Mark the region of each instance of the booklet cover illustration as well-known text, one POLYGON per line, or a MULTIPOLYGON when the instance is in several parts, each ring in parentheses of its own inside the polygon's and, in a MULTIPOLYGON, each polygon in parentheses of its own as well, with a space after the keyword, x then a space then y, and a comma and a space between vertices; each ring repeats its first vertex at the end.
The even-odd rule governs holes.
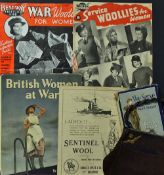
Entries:
POLYGON ((70 75, 60 74, 54 75, 5 75, 1 77, 1 91, 2 95, 1 104, 2 113, 1 111, 2 119, 2 134, 1 138, 2 144, 2 153, 1 157, 2 165, 2 174, 5 175, 14 174, 23 172, 30 173, 31 171, 35 174, 48 175, 52 174, 56 174, 57 162, 58 134, 58 107, 59 87, 64 86, 76 86, 81 85, 81 76, 69 74, 70 75))
MULTIPOLYGON (((143 105, 143 106, 138 107, 131 112, 129 116, 129 121, 131 124, 132 128, 142 131, 157 135, 161 135, 164 136, 163 119, 163 112, 159 103, 158 102, 154 102, 152 103, 143 105)), ((158 98, 157 90, 157 86, 155 85, 151 86, 145 87, 144 88, 140 88, 132 90, 121 92, 118 93, 119 103, 120 108, 123 119, 124 119, 124 115, 129 106, 141 101, 148 99, 150 100, 154 98, 158 98)))
POLYGON ((74 58, 77 62, 74 71, 79 71, 84 78, 88 81, 95 86, 116 87, 123 87, 130 88, 147 86, 151 84, 152 80, 152 62, 153 58, 152 51, 152 3, 130 3, 96 2, 78 2, 74 1, 74 11, 73 44, 74 58), (99 71, 93 71, 93 69, 97 69, 99 71), (90 75, 86 79, 86 74, 90 75), (98 81, 98 83, 94 83, 94 81, 98 81))
POLYGON ((0 74, 11 73, 9 74, 17 73, 21 74, 32 73, 48 73, 59 72, 66 71, 71 72, 72 60, 72 36, 73 14, 73 5, 68 3, 59 4, 59 3, 48 4, 44 3, 37 3, 37 7, 34 3, 0 3, 0 22, 1 26, 0 31, 1 35, 0 40, 0 74))

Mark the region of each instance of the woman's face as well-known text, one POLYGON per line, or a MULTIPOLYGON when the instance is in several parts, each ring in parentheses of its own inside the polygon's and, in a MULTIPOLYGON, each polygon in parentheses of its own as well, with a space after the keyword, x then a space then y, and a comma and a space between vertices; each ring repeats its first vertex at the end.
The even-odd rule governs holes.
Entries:
POLYGON ((110 38, 111 42, 117 42, 117 33, 116 32, 112 32, 110 35, 109 40, 110 38))
POLYGON ((137 42, 138 41, 142 41, 143 39, 143 32, 142 34, 141 30, 140 30, 136 31, 137 42))
POLYGON ((90 76, 90 72, 89 71, 85 71, 87 72, 84 72, 83 76, 86 81, 89 80, 90 76))
POLYGON ((132 105, 132 100, 129 100, 128 103, 128 105, 132 105))
POLYGON ((33 107, 31 107, 28 109, 28 113, 34 113, 34 111, 35 111, 33 107))
POLYGON ((135 68, 139 68, 141 66, 141 62, 139 61, 133 61, 133 64, 135 68))
POLYGON ((17 35, 22 35, 22 24, 20 23, 15 23, 13 27, 14 34, 17 35))
POLYGON ((88 31, 86 27, 80 32, 80 36, 84 38, 88 37, 88 31))
POLYGON ((118 75, 118 71, 114 69, 113 69, 111 73, 113 77, 117 77, 118 75))

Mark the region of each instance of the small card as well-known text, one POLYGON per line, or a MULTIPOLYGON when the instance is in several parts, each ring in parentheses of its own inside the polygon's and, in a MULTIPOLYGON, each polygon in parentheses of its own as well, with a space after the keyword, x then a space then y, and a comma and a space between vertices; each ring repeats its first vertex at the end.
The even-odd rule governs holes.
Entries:
MULTIPOLYGON (((163 121, 162 109, 161 108, 159 102, 154 102, 140 106, 133 110, 131 112, 129 115, 128 121, 134 130, 135 129, 142 131, 157 135, 161 135, 164 136, 163 121)), ((120 92, 118 93, 119 105, 122 117, 123 117, 125 128, 127 125, 127 123, 125 121, 124 115, 126 111, 130 105, 133 105, 140 101, 142 101, 146 99, 150 99, 150 100, 158 97, 157 92, 157 85, 151 85, 153 86, 148 86, 143 88, 139 88, 131 90, 120 92)))

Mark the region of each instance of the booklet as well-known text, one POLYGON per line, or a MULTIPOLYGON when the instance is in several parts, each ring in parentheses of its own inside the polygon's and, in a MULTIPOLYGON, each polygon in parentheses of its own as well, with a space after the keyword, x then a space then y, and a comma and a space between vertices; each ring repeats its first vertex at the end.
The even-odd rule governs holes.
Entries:
POLYGON ((31 75, 17 75, 3 75, 1 78, 1 119, 1 154, 2 174, 27 174, 28 172, 32 174, 51 175, 57 174, 57 159, 58 137, 58 107, 59 87, 64 86, 78 86, 82 84, 82 79, 80 75, 71 74, 31 75))
POLYGON ((1 27, 0 30, 1 35, 0 40, 0 74, 10 74, 17 73, 21 74, 32 73, 44 73, 65 72, 63 71, 71 72, 72 60, 72 36, 73 14, 73 5, 69 3, 37 3, 37 5, 33 3, 0 3, 0 23, 1 27))
POLYGON ((60 88, 59 107, 59 116, 58 153, 58 173, 63 175, 76 174, 86 174, 84 175, 94 174, 103 175, 103 160, 107 154, 108 154, 113 150, 121 135, 122 131, 122 123, 117 106, 117 102, 115 94, 124 89, 120 88, 114 88, 86 87, 64 87, 60 88))
MULTIPOLYGON (((132 110, 129 116, 128 123, 129 121, 132 128, 140 131, 147 132, 152 134, 164 136, 163 119, 164 119, 163 112, 161 106, 161 105, 158 101, 152 103, 143 105, 136 108, 137 109, 132 110)), ((150 100, 156 98, 158 98, 158 87, 155 85, 151 85, 153 86, 148 86, 143 88, 139 88, 131 90, 120 92, 118 93, 119 105, 121 113, 123 120, 125 120, 124 115, 129 106, 146 99, 150 100)), ((125 127, 126 127, 125 121, 124 123, 125 127)))
POLYGON ((74 1, 74 15, 73 38, 73 43, 74 59, 76 62, 74 69, 79 72, 84 76, 84 80, 91 82, 90 84, 108 87, 115 87, 138 88, 152 84, 152 59, 153 61, 152 52, 152 3, 134 3, 100 2, 84 2, 74 1), (92 82, 93 79, 99 82, 97 83, 92 82), (93 70, 97 69, 96 74, 93 70), (86 76, 87 73, 90 76, 86 76))

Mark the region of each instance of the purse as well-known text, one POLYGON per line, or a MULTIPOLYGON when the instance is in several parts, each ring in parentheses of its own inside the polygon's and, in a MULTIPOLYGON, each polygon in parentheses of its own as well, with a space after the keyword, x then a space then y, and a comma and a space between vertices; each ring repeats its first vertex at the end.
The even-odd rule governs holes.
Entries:
POLYGON ((125 126, 123 130, 123 133, 119 141, 116 145, 113 151, 106 156, 103 161, 103 167, 104 175, 164 175, 164 137, 140 131, 133 129, 132 125, 129 121, 129 114, 135 109, 140 106, 152 103, 157 102, 157 98, 151 98, 153 99, 149 99, 142 101, 138 102, 135 104, 130 106, 126 111, 124 115, 124 121, 126 125, 125 126))

